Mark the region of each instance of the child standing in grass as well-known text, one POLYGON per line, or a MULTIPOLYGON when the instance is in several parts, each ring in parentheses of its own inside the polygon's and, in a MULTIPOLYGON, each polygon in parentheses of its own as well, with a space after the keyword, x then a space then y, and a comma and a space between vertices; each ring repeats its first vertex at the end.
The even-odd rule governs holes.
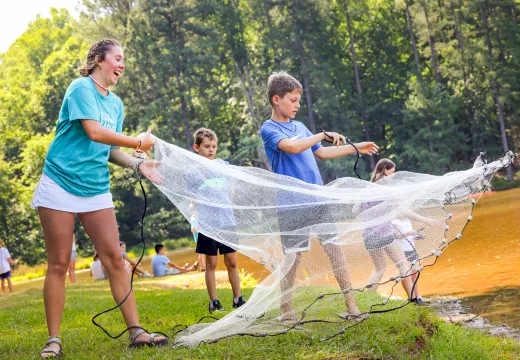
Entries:
MULTIPOLYGON (((224 255, 224 262, 226 266, 233 293, 233 308, 238 308, 246 303, 240 292, 240 281, 236 259, 236 253, 234 249, 207 236, 199 231, 197 243, 196 252, 205 255, 206 263, 205 281, 210 301, 208 306, 209 312, 226 312, 217 297, 216 290, 216 280, 215 275, 217 264, 217 254, 224 255)), ((190 190, 202 197, 221 197, 225 202, 230 202, 228 190, 225 180, 203 169, 197 169, 191 173, 188 181, 190 190)), ((228 229, 230 234, 235 234, 236 222, 232 210, 228 209, 216 209, 199 203, 192 212, 199 218, 193 220, 200 223, 205 222, 210 226, 228 229)), ((201 128, 194 132, 194 150, 205 158, 227 165, 225 161, 215 158, 218 147, 218 138, 211 129, 201 128)), ((198 232, 197 228, 192 225, 192 232, 198 232)), ((234 238, 229 240, 233 242, 234 238)))
MULTIPOLYGON (((350 145, 340 146, 341 142, 345 143, 345 137, 335 132, 321 132, 313 135, 302 122, 293 120, 299 110, 302 87, 299 81, 285 72, 278 72, 271 75, 268 80, 267 93, 272 109, 271 118, 263 123, 261 132, 264 148, 274 173, 293 177, 313 185, 324 185, 315 158, 316 157, 322 160, 338 158, 354 153, 355 149, 350 145), (337 146, 326 147, 320 146, 323 139, 337 146)), ((287 275, 281 280, 281 320, 298 321, 292 305, 292 288, 295 282, 297 269, 301 261, 301 252, 310 250, 310 233, 299 235, 282 235, 281 240, 285 256, 283 266, 287 275)), ((360 313, 353 296, 350 292, 351 282, 343 249, 333 243, 336 234, 318 235, 321 243, 331 262, 336 279, 345 296, 345 302, 349 314, 356 315, 360 313)), ((291 232, 304 227, 309 227, 319 221, 316 215, 320 213, 334 223, 334 217, 329 208, 322 206, 306 206, 278 212, 280 232, 291 232)), ((370 155, 375 154, 379 148, 373 142, 363 142, 356 145, 360 153, 370 155)), ((279 205, 291 205, 290 201, 284 200, 284 196, 280 196, 279 205)))
POLYGON ((0 240, 0 277, 2 293, 5 293, 5 280, 7 280, 8 287, 10 292, 13 293, 13 288, 11 278, 11 270, 10 265, 16 265, 17 262, 12 259, 8 249, 4 247, 3 240, 0 240))

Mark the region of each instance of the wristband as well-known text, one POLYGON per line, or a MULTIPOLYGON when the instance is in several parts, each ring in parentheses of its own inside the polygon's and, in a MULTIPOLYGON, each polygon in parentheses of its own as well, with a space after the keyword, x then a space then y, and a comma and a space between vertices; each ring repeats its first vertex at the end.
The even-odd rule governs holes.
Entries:
POLYGON ((142 140, 139 138, 137 138, 138 142, 138 146, 137 144, 136 150, 142 149, 141 148, 142 144, 142 140))

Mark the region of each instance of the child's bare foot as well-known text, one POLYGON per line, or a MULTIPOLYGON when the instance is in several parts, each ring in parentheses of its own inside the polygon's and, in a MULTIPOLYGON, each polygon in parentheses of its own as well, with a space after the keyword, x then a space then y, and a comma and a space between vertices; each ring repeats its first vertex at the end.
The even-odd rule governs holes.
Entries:
POLYGON ((295 312, 292 310, 289 311, 284 313, 276 319, 282 322, 290 322, 295 323, 299 321, 299 319, 295 312))
POLYGON ((355 298, 352 293, 350 293, 345 295, 345 301, 347 312, 352 315, 356 316, 360 314, 362 314, 361 313, 356 303, 355 298))
POLYGON ((350 321, 355 323, 359 322, 363 320, 363 315, 362 317, 360 313, 358 314, 352 314, 348 312, 344 312, 339 314, 339 317, 344 320, 350 321))

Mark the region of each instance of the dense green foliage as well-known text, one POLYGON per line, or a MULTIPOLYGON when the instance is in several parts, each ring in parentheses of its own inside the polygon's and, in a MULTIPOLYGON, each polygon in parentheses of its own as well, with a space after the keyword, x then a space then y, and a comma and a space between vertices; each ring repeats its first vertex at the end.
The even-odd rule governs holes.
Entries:
MULTIPOLYGON (((236 164, 268 167, 259 136, 259 127, 271 115, 264 88, 270 72, 284 69, 300 79, 305 88, 298 118, 313 130, 329 129, 347 134, 353 141, 374 140, 381 146, 380 156, 393 158, 400 169, 437 174, 468 167, 481 150, 493 159, 506 149, 517 150, 520 144, 518 104, 520 97, 520 37, 518 27, 518 0, 284 0, 84 0, 85 8, 79 20, 74 20, 63 10, 53 12, 51 18, 37 18, 0 59, 0 235, 15 256, 31 264, 44 260, 43 239, 36 212, 29 209, 32 192, 39 177, 66 86, 78 75, 76 70, 91 43, 101 38, 112 37, 123 43, 127 59, 125 75, 114 90, 126 104, 125 132, 135 134, 149 127, 162 139, 190 149, 192 132, 200 126, 210 127, 219 134, 221 155, 236 164)), ((143 201, 139 189, 126 170, 113 169, 112 184, 122 239, 133 245, 139 241, 139 222, 143 201)), ((147 240, 156 242, 190 235, 188 224, 168 200, 150 185, 145 184, 150 200, 146 225, 147 240)), ((352 176, 353 157, 319 163, 325 182, 341 176, 352 176)), ((92 253, 91 245, 81 231, 78 237, 80 253, 92 253)), ((361 169, 366 179, 375 160, 363 159, 361 169)))

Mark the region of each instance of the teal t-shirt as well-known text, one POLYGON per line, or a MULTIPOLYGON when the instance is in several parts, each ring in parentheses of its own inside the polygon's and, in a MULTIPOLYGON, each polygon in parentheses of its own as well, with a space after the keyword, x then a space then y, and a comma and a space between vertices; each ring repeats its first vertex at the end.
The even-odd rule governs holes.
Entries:
POLYGON ((107 96, 102 95, 96 88, 92 80, 88 76, 74 80, 69 86, 65 94, 56 128, 56 135, 50 146, 45 162, 43 172, 69 193, 79 196, 89 197, 109 192, 110 182, 108 162, 111 146, 93 141, 89 138, 84 130, 80 120, 98 120, 102 127, 121 133, 124 119, 124 108, 121 100, 110 91, 107 96))

